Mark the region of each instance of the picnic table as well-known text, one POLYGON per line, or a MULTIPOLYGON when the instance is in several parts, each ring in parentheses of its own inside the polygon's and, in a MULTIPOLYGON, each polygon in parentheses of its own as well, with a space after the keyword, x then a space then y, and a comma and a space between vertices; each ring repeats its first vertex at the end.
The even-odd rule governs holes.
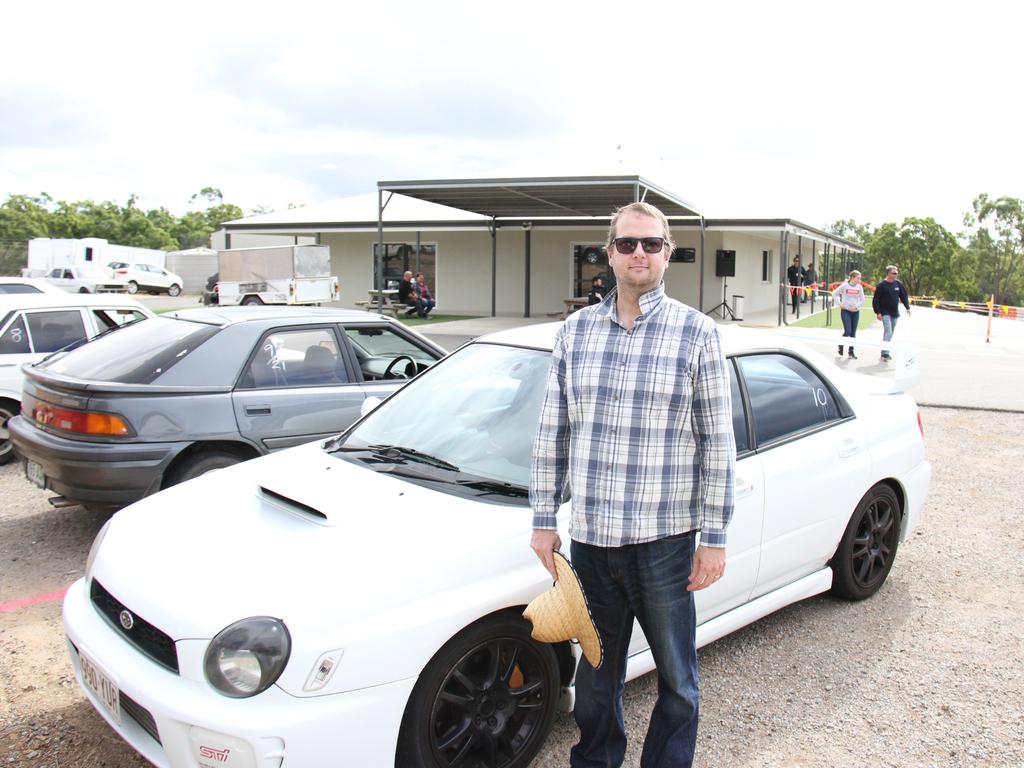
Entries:
POLYGON ((589 304, 589 299, 586 295, 581 297, 573 297, 564 299, 565 310, 562 315, 562 319, 566 318, 573 312, 589 304))
POLYGON ((409 308, 400 302, 398 299, 399 290, 395 289, 386 289, 380 290, 370 289, 368 292, 369 299, 364 301, 359 301, 355 302, 356 306, 360 307, 370 312, 386 313, 390 314, 397 319, 399 316, 399 311, 403 311, 409 308))

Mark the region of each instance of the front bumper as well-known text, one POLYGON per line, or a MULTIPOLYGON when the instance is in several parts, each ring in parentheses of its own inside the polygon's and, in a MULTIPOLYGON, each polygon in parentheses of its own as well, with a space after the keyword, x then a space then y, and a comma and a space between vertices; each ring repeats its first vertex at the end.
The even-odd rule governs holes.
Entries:
POLYGON ((147 659, 110 627, 90 602, 85 579, 80 580, 67 592, 63 612, 71 660, 80 686, 91 703, 123 739, 154 765, 175 768, 278 768, 283 764, 301 766, 394 766, 396 743, 404 709, 416 680, 410 679, 341 694, 294 698, 276 686, 250 699, 232 699, 216 693, 206 682, 175 674, 147 659), (85 654, 116 684, 121 698, 121 723, 117 722, 83 681, 80 654, 85 654))
POLYGON ((160 490, 164 471, 176 455, 191 444, 186 442, 152 443, 103 443, 74 440, 51 434, 35 427, 21 415, 8 421, 8 429, 17 454, 42 466, 46 477, 46 487, 72 501, 100 506, 124 506, 160 490))

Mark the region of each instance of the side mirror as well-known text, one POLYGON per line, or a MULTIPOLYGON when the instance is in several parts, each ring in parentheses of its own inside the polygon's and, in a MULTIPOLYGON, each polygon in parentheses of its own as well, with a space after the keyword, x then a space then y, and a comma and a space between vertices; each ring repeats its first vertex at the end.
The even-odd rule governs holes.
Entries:
POLYGON ((380 398, 373 396, 365 398, 361 406, 360 415, 365 416, 376 408, 382 401, 380 398))

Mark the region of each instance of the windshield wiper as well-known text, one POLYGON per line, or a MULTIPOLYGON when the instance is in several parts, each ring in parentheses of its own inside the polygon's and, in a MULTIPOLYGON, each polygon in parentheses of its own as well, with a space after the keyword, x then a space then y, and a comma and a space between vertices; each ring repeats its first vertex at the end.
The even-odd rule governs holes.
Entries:
POLYGON ((388 459, 403 458, 454 472, 460 472, 459 467, 441 458, 408 447, 383 444, 368 445, 368 449, 374 451, 377 455, 388 459))
POLYGON ((506 482, 494 481, 478 479, 476 480, 467 480, 456 480, 454 484, 479 490, 487 493, 513 497, 519 497, 524 498, 528 497, 528 489, 522 486, 506 482))

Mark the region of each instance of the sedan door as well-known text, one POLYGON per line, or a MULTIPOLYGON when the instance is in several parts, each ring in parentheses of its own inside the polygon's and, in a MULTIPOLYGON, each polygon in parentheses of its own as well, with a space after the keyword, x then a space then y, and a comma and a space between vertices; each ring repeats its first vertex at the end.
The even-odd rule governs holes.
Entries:
POLYGON ((236 420, 240 433, 265 453, 332 436, 348 426, 357 419, 365 396, 349 365, 336 326, 328 324, 321 326, 297 326, 277 328, 263 335, 246 363, 232 396, 236 420))
POLYGON ((760 569, 754 596, 762 595, 825 567, 870 475, 870 458, 862 425, 827 380, 799 358, 782 352, 743 356, 738 359, 751 408, 756 443, 765 476, 765 517, 760 569))
MULTIPOLYGON (((695 606, 699 625, 749 601, 757 578, 760 561, 764 510, 764 478, 760 458, 751 448, 749 421, 740 383, 732 363, 729 364, 734 437, 736 443, 737 459, 734 481, 734 514, 727 529, 726 568, 724 576, 713 585, 695 593, 695 606)), ((646 650, 648 644, 638 623, 635 623, 629 651, 631 655, 646 650)))

